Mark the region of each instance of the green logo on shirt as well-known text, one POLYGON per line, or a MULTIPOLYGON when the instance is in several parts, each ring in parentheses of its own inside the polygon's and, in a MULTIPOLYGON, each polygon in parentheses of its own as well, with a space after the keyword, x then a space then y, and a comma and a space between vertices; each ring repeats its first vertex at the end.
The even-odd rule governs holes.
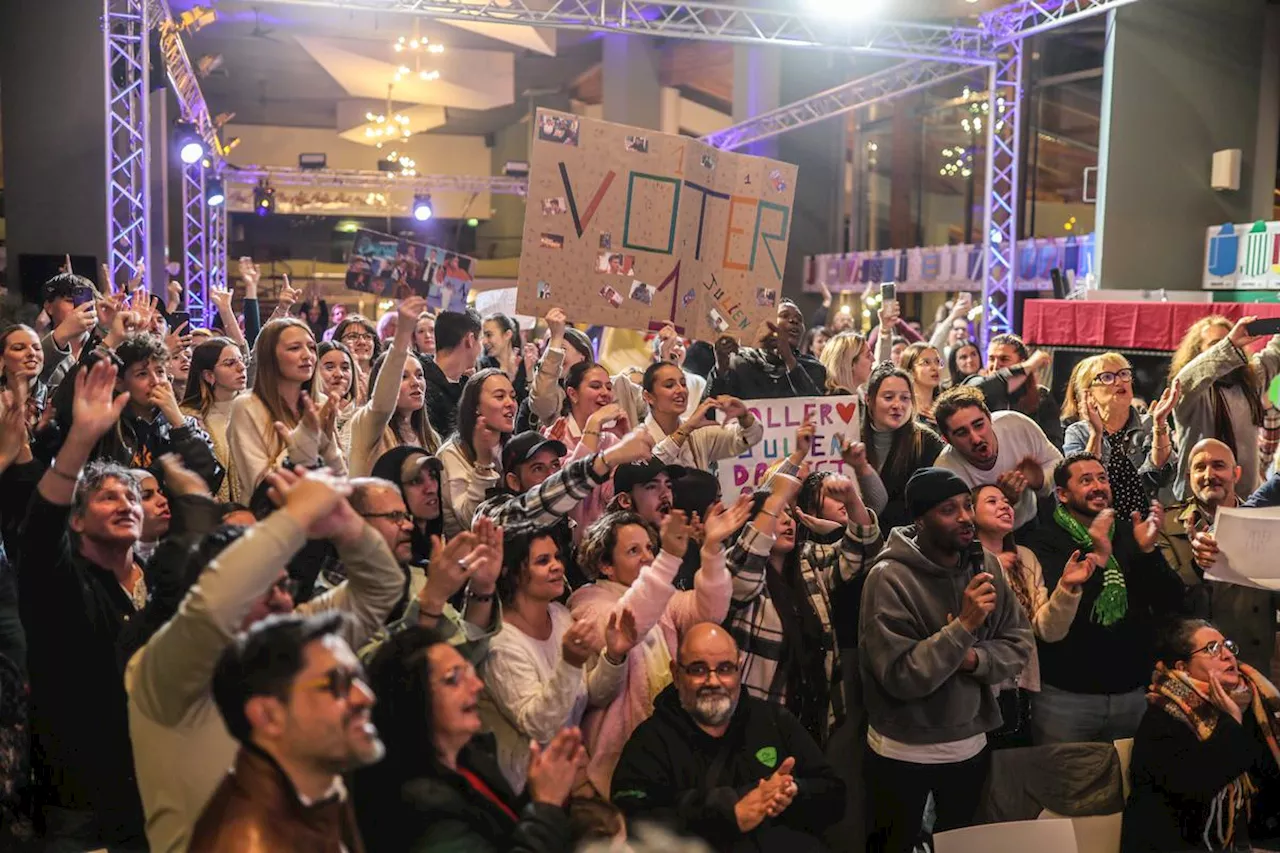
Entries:
POLYGON ((777 765, 778 757, 777 748, 770 746, 762 748, 756 752, 755 756, 759 762, 771 769, 777 765))

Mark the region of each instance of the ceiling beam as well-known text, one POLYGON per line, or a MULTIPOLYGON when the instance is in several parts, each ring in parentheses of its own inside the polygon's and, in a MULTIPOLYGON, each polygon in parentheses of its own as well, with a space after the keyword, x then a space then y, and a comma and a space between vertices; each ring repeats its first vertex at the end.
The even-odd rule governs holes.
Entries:
POLYGON ((270 3, 417 15, 442 20, 500 23, 734 43, 805 47, 910 58, 944 59, 983 63, 983 33, 976 28, 897 22, 859 22, 835 20, 825 16, 780 10, 756 9, 711 2, 667 0, 261 0, 270 3))
POLYGON ((374 192, 411 191, 416 193, 439 192, 491 193, 522 196, 527 193, 528 179, 502 176, 442 175, 422 175, 406 177, 383 171, 340 169, 301 169, 296 167, 248 166, 228 169, 223 176, 229 183, 253 185, 264 179, 276 187, 301 187, 354 190, 374 192))
POLYGON ((980 16, 983 28, 990 36, 992 47, 999 47, 1017 39, 1024 38, 1098 15, 1134 3, 1138 0, 1019 0, 980 16))
POLYGON ((784 106, 712 134, 702 137, 701 141, 724 150, 732 150, 871 105, 878 102, 923 89, 944 81, 971 74, 976 70, 972 65, 931 61, 909 61, 836 87, 789 105, 784 106))

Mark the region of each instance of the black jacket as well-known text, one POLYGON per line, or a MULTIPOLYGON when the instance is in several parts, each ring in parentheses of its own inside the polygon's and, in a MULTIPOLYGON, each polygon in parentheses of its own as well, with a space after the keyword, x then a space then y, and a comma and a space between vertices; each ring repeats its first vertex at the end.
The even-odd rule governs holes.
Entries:
POLYGON ((423 369, 426 386, 425 395, 425 405, 429 422, 443 440, 454 433, 456 427, 457 407, 460 400, 466 377, 456 382, 450 382, 432 357, 420 357, 423 369))
POLYGON ((788 372, 778 356, 756 348, 745 348, 738 351, 732 358, 730 371, 721 372, 718 367, 713 369, 708 380, 707 397, 727 394, 742 399, 755 399, 803 396, 821 396, 826 394, 826 370, 818 360, 808 355, 796 354, 797 365, 788 372))
POLYGON ((569 853, 572 841, 568 817, 562 808, 524 801, 513 794, 490 751, 486 749, 492 738, 477 736, 458 755, 458 766, 476 776, 521 819, 514 823, 508 813, 477 790, 460 773, 420 766, 405 774, 403 762, 394 767, 395 756, 390 755, 379 765, 374 765, 355 774, 353 793, 361 836, 370 853, 569 853))
MULTIPOLYGON (((1245 709, 1242 725, 1222 714, 1209 740, 1201 741, 1189 726, 1158 707, 1148 707, 1134 738, 1131 766, 1132 790, 1124 812, 1121 845, 1121 853, 1165 853, 1206 849, 1202 837, 1210 818, 1210 804, 1225 786, 1247 770, 1259 793, 1252 805, 1252 818, 1248 826, 1249 840, 1280 839, 1280 773, 1251 709, 1245 709)), ((1210 836, 1216 837, 1216 825, 1210 836)))
POLYGON ((27 635, 31 690, 31 709, 37 779, 55 804, 78 809, 93 809, 107 834, 129 837, 141 830, 142 811, 133 769, 123 677, 124 663, 174 611, 185 589, 181 559, 167 559, 160 549, 144 574, 151 600, 141 611, 136 610, 112 573, 74 553, 67 531, 71 508, 49 503, 37 491, 27 512, 22 550, 18 558, 19 609, 27 635))
POLYGON ((785 707, 750 697, 744 689, 726 734, 717 740, 704 732, 681 706, 675 685, 669 686, 656 698, 653 716, 638 726, 622 751, 612 779, 612 801, 632 820, 654 820, 668 824, 675 831, 704 838, 716 851, 784 851, 788 853, 816 853, 827 850, 819 833, 841 819, 845 804, 845 787, 808 733, 785 707), (768 778, 787 756, 795 758, 794 777, 800 790, 788 810, 744 835, 738 828, 733 806, 763 779, 768 778))
MULTIPOLYGON (((1092 610, 1104 586, 1104 570, 1097 569, 1083 587, 1077 614, 1065 638, 1053 643, 1037 640, 1042 682, 1062 690, 1088 694, 1118 694, 1140 689, 1148 684, 1155 661, 1154 640, 1166 621, 1180 611, 1183 584, 1157 549, 1149 554, 1142 553, 1133 537, 1131 521, 1117 517, 1112 551, 1126 579, 1127 613, 1120 621, 1106 628, 1092 619, 1092 610)), ((1054 590, 1069 558, 1079 548, 1065 531, 1050 518, 1025 537, 1025 545, 1033 551, 1042 566, 1046 589, 1054 590)))

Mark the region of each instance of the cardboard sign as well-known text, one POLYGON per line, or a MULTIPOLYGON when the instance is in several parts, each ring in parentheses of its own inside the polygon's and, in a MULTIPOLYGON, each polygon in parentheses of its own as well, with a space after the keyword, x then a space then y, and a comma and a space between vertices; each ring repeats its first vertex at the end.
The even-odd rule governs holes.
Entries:
POLYGON ((547 111, 537 111, 518 285, 519 312, 542 317, 552 307, 564 308, 572 322, 655 331, 672 322, 683 334, 712 341, 723 331, 746 340, 763 319, 774 317, 780 294, 790 231, 797 167, 777 161, 720 151, 690 138, 547 111))
POLYGON ((830 471, 848 476, 853 476, 841 457, 835 436, 841 435, 848 441, 857 441, 860 434, 861 413, 857 398, 852 395, 748 400, 743 402, 764 427, 764 440, 739 457, 717 463, 723 501, 728 503, 739 494, 751 492, 763 483, 770 468, 794 450, 796 430, 808 415, 816 428, 813 444, 808 461, 811 472, 830 471))
POLYGON ((349 289, 391 298, 403 298, 411 293, 426 297, 429 311, 461 310, 465 307, 472 278, 471 270, 475 259, 448 250, 366 230, 359 230, 349 257, 345 286, 349 289))

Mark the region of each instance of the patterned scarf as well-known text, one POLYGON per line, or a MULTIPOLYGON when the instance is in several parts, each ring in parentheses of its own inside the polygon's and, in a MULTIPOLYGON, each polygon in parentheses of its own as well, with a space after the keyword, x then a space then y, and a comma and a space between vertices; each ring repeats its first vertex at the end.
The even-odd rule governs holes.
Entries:
MULTIPOLYGON (((1202 743, 1212 736, 1222 713, 1207 697, 1199 682, 1183 671, 1169 668, 1158 662, 1147 693, 1148 703, 1165 711, 1191 728, 1202 743)), ((1247 824, 1251 816, 1251 803, 1257 789, 1246 771, 1218 792, 1211 804, 1202 838, 1207 849, 1225 849, 1234 841, 1239 817, 1247 824)), ((1243 677, 1252 689, 1250 707, 1273 757, 1280 767, 1280 694, 1272 683, 1251 666, 1237 662, 1243 677)))
MULTIPOLYGON (((1125 617, 1127 610, 1127 589, 1124 575, 1113 553, 1108 559, 1103 572, 1104 587, 1091 611, 1091 619, 1105 627, 1109 627, 1125 617)), ((1066 510, 1065 506, 1060 503, 1054 509, 1053 519, 1071 538, 1084 554, 1092 550, 1093 542, 1087 528, 1066 510)), ((1108 538, 1114 540, 1115 525, 1114 520, 1108 533, 1108 538)))

